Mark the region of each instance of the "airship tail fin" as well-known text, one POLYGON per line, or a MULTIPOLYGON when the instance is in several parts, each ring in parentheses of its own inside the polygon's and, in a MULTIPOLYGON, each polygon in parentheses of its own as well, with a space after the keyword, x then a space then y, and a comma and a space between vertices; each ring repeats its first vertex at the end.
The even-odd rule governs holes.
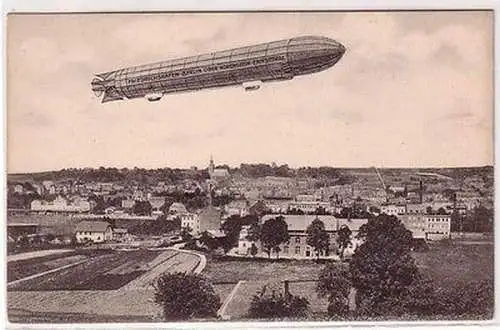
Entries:
POLYGON ((109 87, 111 88, 107 88, 104 92, 104 95, 101 102, 104 103, 117 100, 121 100, 124 99, 118 92, 115 87, 109 87))
POLYGON ((96 77, 103 81, 108 79, 114 72, 109 72, 105 73, 95 74, 96 77))
POLYGON ((102 96, 102 103, 110 102, 111 101, 124 99, 118 92, 114 86, 108 86, 104 80, 102 75, 96 75, 96 78, 93 79, 91 83, 94 94, 99 98, 102 96))

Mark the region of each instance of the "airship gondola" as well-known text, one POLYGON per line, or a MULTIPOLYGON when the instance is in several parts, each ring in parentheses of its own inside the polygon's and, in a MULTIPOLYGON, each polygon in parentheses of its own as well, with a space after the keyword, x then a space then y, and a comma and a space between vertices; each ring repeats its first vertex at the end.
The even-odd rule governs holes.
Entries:
POLYGON ((119 100, 131 99, 144 97, 150 101, 159 101, 165 94, 194 91, 204 89, 239 85, 243 87, 245 91, 251 91, 259 89, 262 83, 274 81, 283 81, 292 79, 296 76, 309 74, 325 70, 333 66, 339 61, 346 51, 345 47, 337 41, 325 37, 311 36, 302 36, 293 38, 199 55, 126 68, 108 72, 96 74, 91 83, 92 89, 97 96, 102 98, 101 103, 119 100))

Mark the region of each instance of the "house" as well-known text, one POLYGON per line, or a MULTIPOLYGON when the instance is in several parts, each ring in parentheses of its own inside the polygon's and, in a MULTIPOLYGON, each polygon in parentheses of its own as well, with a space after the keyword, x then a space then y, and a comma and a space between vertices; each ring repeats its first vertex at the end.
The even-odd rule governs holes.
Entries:
POLYGON ((113 239, 113 233, 111 225, 107 222, 103 221, 81 221, 76 225, 75 232, 76 241, 79 243, 82 243, 90 241, 96 243, 108 241, 113 239))

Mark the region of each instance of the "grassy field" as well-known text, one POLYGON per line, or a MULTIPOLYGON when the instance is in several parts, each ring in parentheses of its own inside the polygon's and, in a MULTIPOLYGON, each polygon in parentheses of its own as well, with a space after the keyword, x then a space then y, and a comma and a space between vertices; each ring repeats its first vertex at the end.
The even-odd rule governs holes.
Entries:
POLYGON ((494 275, 494 244, 479 244, 475 245, 471 244, 466 245, 458 244, 437 244, 431 244, 429 252, 414 253, 414 257, 420 269, 430 275, 436 285, 440 287, 447 287, 482 280, 493 279, 494 275))
POLYGON ((90 258, 84 263, 61 271, 56 273, 19 283, 9 287, 9 290, 32 291, 67 290, 112 290, 117 289, 128 283, 149 270, 146 265, 157 257, 162 251, 139 250, 134 251, 110 251, 90 258))
MULTIPOLYGON (((201 273, 215 284, 216 289, 226 283, 231 283, 235 284, 239 281, 246 281, 241 284, 228 307, 225 313, 235 319, 239 319, 244 318, 249 306, 253 295, 265 285, 287 280, 292 281, 302 280, 307 281, 316 280, 323 265, 311 260, 283 260, 259 261, 249 260, 228 261, 214 260, 208 260, 206 269, 201 273)), ((290 292, 295 295, 306 297, 310 303, 311 310, 325 311, 327 306, 327 299, 321 299, 317 297, 315 289, 316 282, 300 282, 298 283, 290 283, 290 292)), ((222 302, 233 287, 229 285, 221 298, 222 302)))
POLYGON ((36 274, 67 265, 91 257, 103 254, 108 252, 101 250, 87 250, 81 249, 79 250, 75 250, 62 253, 48 255, 46 256, 27 259, 7 262, 7 277, 9 282, 24 278, 36 274))
POLYGON ((206 276, 214 283, 225 282, 237 282, 241 280, 250 281, 265 281, 306 280, 317 279, 319 272, 323 266, 311 260, 286 260, 256 261, 249 259, 248 260, 230 261, 208 260, 207 265, 203 273, 206 276))
MULTIPOLYGON (((319 271, 324 266, 313 261, 299 260, 265 261, 254 261, 250 259, 246 261, 229 261, 209 260, 203 274, 209 278, 213 283, 235 283, 241 280, 246 281, 240 287, 227 309, 227 313, 236 319, 245 318, 245 314, 250 305, 251 297, 266 284, 280 282, 286 280, 314 280, 318 278, 319 271)), ((438 290, 446 290, 450 292, 462 290, 464 286, 481 281, 493 279, 493 253, 494 248, 492 244, 465 245, 453 243, 449 244, 432 244, 427 252, 413 253, 414 257, 420 270, 430 276, 438 290)), ((327 300, 318 298, 315 290, 316 282, 291 282, 289 287, 292 294, 308 298, 312 318, 320 320, 326 319, 327 300)), ((455 319, 462 317, 462 315, 438 315, 436 319, 442 318, 455 319)), ((484 319, 489 316, 471 315, 462 318, 484 319)))

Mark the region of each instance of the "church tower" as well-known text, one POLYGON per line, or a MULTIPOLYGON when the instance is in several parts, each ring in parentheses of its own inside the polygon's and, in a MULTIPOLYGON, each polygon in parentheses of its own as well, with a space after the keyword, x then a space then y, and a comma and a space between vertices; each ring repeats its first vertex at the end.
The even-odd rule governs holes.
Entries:
POLYGON ((210 160, 208 170, 210 176, 211 178, 214 172, 214 169, 215 167, 212 155, 210 155, 210 160))

